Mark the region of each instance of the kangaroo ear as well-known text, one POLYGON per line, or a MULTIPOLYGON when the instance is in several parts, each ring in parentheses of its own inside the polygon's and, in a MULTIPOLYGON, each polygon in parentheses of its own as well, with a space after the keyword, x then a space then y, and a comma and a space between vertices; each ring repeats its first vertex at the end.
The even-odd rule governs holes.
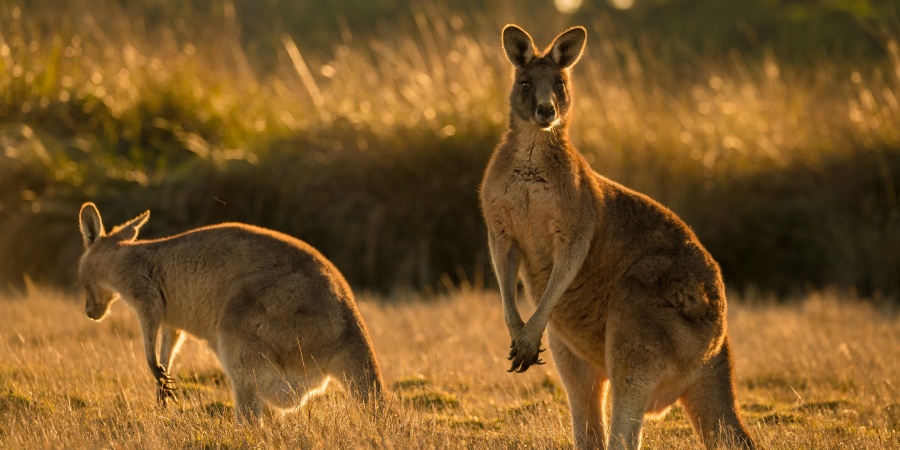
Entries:
POLYGON ((536 55, 535 48, 531 36, 522 29, 515 25, 506 25, 502 32, 502 45, 508 59, 515 67, 519 68, 523 67, 533 60, 536 55))
POLYGON ((81 208, 79 216, 79 224, 84 244, 85 249, 89 248, 99 238, 105 235, 101 217, 95 204, 89 202, 84 204, 81 208))
POLYGON ((116 236, 118 239, 130 241, 136 240, 139 230, 149 219, 150 211, 148 210, 131 220, 123 224, 116 227, 110 234, 110 236, 116 236))
POLYGON ((551 45, 549 53, 552 60, 556 62, 561 68, 565 69, 574 66, 582 56, 586 40, 586 28, 579 26, 569 29, 557 36, 551 45))

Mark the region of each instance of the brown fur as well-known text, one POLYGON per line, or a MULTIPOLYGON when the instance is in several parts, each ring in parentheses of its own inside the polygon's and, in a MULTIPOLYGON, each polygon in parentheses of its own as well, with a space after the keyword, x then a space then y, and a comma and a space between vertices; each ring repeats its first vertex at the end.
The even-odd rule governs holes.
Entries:
POLYGON ((542 332, 548 327, 549 344, 569 397, 576 447, 639 448, 644 413, 663 413, 675 400, 681 403, 707 448, 734 443, 749 449, 754 445, 741 421, 734 391, 732 359, 727 335, 725 291, 719 267, 690 230, 674 213, 650 198, 596 174, 568 139, 571 102, 569 70, 581 57, 587 32, 579 26, 560 34, 544 52, 537 52, 528 33, 510 24, 503 31, 503 46, 515 69, 509 128, 486 169, 480 193, 492 256, 511 339, 512 371, 525 372, 531 365, 543 363, 539 357, 542 332), (538 305, 533 317, 523 323, 515 301, 517 275, 522 279, 526 294, 538 305), (607 391, 611 397, 611 419, 605 420, 602 405, 607 391))
POLYGON ((158 384, 158 399, 164 404, 168 398, 174 399, 174 383, 170 375, 172 362, 185 332, 206 341, 218 357, 232 383, 238 419, 259 418, 263 400, 275 408, 290 409, 303 402, 309 394, 323 388, 331 376, 343 381, 357 398, 365 401, 382 396, 382 378, 366 327, 356 307, 353 294, 339 271, 315 249, 300 240, 271 230, 235 223, 204 227, 163 239, 136 241, 138 230, 149 218, 149 211, 106 234, 97 208, 90 202, 81 208, 80 225, 86 249, 79 263, 79 279, 86 293, 86 315, 95 320, 103 319, 111 302, 121 296, 136 312, 142 328, 148 365, 158 384))

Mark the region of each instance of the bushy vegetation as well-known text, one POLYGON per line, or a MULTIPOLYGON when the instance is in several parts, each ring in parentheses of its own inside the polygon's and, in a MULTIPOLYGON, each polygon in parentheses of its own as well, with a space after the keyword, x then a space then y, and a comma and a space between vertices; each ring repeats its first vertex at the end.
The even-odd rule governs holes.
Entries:
POLYGON ((509 71, 498 42, 500 26, 517 20, 543 44, 574 20, 589 27, 587 55, 575 70, 576 108, 572 139, 600 173, 656 197, 684 217, 722 265, 729 285, 785 291, 829 284, 855 288, 866 294, 900 293, 900 93, 900 25, 896 18, 868 21, 876 52, 835 51, 823 46, 819 57, 795 64, 775 43, 705 52, 674 39, 654 39, 619 22, 614 14, 566 16, 525 6, 468 11, 426 2, 404 6, 401 12, 364 30, 337 15, 334 29, 307 33, 291 24, 287 2, 272 2, 252 16, 241 1, 205 5, 159 0, 137 4, 111 1, 37 1, 0 5, 0 278, 13 287, 27 277, 70 287, 81 243, 75 224, 80 203, 94 200, 112 226, 150 208, 152 217, 143 235, 155 238, 212 222, 238 220, 289 232, 324 251, 356 287, 385 290, 491 280, 476 190, 485 164, 504 127, 509 71), (258 26, 265 11, 272 26, 265 31, 258 26))

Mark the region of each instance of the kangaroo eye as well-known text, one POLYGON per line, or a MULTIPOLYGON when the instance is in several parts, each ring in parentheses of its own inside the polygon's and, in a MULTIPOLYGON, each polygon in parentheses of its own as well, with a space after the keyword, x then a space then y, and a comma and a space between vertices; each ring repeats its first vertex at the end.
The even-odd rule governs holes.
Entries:
POLYGON ((564 91, 565 89, 565 84, 563 83, 559 83, 555 85, 555 89, 559 91, 564 91))
POLYGON ((520 84, 523 90, 527 90, 529 89, 531 85, 530 82, 524 81, 522 82, 520 82, 520 84))

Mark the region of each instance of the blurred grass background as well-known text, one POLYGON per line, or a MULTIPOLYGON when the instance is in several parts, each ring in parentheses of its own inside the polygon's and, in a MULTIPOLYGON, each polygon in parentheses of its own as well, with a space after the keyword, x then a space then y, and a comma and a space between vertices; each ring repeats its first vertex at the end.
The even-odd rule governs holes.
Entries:
POLYGON ((737 4, 712 0, 586 0, 570 13, 559 12, 573 1, 340 1, 236 0, 213 1, 0 1, 0 286, 15 289, 27 280, 71 288, 81 247, 76 215, 82 201, 96 201, 109 227, 151 209, 143 237, 159 237, 209 223, 238 220, 287 232, 316 246, 342 270, 356 289, 383 291, 493 282, 476 192, 486 162, 505 127, 510 70, 500 48, 499 31, 505 23, 520 23, 543 46, 568 25, 584 24, 590 33, 586 56, 575 70, 575 116, 571 137, 598 172, 656 198, 680 214, 719 261, 731 288, 782 292, 835 286, 897 299, 900 282, 900 8, 890 0, 754 0, 737 4))

